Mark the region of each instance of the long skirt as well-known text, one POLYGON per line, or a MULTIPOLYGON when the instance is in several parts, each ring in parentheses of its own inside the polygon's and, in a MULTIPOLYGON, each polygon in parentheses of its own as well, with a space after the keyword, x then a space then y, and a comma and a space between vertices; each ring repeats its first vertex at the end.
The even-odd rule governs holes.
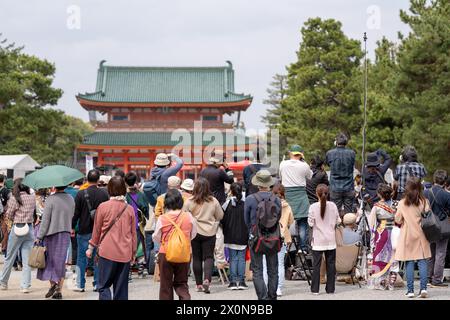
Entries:
POLYGON ((376 230, 374 237, 374 247, 372 267, 372 271, 368 281, 368 288, 373 289, 386 289, 388 285, 390 273, 398 271, 398 262, 393 259, 395 251, 392 245, 392 229, 384 229, 381 233, 376 230))
POLYGON ((44 281, 49 281, 58 282, 65 277, 66 270, 65 268, 67 253, 70 242, 70 232, 61 232, 45 237, 43 243, 46 248, 46 267, 43 269, 38 269, 37 275, 37 279, 44 281))

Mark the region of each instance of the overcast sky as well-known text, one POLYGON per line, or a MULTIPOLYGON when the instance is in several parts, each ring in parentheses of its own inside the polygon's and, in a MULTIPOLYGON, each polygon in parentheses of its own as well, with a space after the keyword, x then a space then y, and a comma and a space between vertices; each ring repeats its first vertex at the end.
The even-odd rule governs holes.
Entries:
POLYGON ((235 92, 254 95, 252 106, 243 115, 247 128, 263 129, 261 118, 267 108, 262 103, 272 76, 277 73, 285 73, 285 66, 295 61, 300 40, 300 28, 309 17, 334 18, 342 22, 344 31, 349 37, 361 39, 364 31, 368 33, 368 50, 372 56, 376 41, 384 35, 396 41, 398 30, 407 33, 407 27, 400 21, 399 10, 409 8, 409 0, 207 0, 130 0, 126 1, 74 0, 48 0, 30 1, 2 0, 0 6, 0 32, 9 40, 25 46, 25 51, 56 63, 56 76, 54 85, 65 91, 57 106, 69 114, 88 120, 88 113, 76 102, 75 95, 79 92, 91 92, 95 90, 97 70, 100 60, 105 59, 109 65, 164 66, 208 66, 225 65, 226 60, 232 61, 235 69, 235 92))

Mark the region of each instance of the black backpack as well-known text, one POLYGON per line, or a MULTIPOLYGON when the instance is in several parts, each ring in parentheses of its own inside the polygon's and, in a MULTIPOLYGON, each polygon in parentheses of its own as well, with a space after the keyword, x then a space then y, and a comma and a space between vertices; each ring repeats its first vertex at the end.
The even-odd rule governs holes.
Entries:
POLYGON ((251 240, 249 244, 251 246, 255 253, 268 254, 273 254, 279 252, 281 249, 282 238, 281 240, 281 232, 279 223, 280 215, 280 209, 276 204, 276 196, 272 195, 268 198, 264 199, 259 195, 261 194, 257 193, 254 196, 258 203, 256 211, 256 223, 253 227, 251 240))

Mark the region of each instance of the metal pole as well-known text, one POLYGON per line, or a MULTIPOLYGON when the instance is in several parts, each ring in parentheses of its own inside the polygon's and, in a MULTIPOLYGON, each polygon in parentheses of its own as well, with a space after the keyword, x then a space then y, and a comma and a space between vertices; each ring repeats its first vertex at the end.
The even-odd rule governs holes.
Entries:
POLYGON ((367 48, 367 39, 366 32, 364 32, 363 41, 364 39, 364 94, 363 113, 364 117, 363 122, 363 128, 362 139, 363 137, 362 146, 362 155, 361 153, 362 161, 361 168, 362 186, 364 189, 365 183, 364 175, 362 175, 364 167, 365 159, 366 136, 367 116, 367 48))

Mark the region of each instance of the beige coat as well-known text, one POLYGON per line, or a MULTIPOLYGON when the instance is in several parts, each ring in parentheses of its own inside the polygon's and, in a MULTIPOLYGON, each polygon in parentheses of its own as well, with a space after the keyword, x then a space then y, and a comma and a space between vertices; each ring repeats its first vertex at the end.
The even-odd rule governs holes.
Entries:
POLYGON ((292 238, 290 233, 289 228, 292 223, 294 223, 294 216, 291 208, 286 200, 282 199, 281 201, 282 205, 282 212, 281 217, 279 222, 280 224, 281 234, 284 239, 285 244, 286 243, 290 243, 292 242, 292 238))
MULTIPOLYGON (((426 259, 431 257, 431 252, 430 245, 423 232, 421 226, 421 218, 420 214, 423 209, 423 204, 420 208, 415 206, 406 206, 403 199, 398 204, 397 212, 395 218, 396 223, 401 225, 400 233, 395 255, 395 259, 399 261, 409 261, 413 260, 426 259)), ((429 206, 428 201, 426 206, 429 206)))
POLYGON ((220 204, 215 197, 210 197, 213 199, 200 205, 196 204, 192 199, 187 199, 184 204, 183 210, 190 212, 195 219, 197 223, 197 233, 206 236, 214 236, 216 235, 219 223, 218 223, 223 217, 224 213, 222 208, 220 204))

